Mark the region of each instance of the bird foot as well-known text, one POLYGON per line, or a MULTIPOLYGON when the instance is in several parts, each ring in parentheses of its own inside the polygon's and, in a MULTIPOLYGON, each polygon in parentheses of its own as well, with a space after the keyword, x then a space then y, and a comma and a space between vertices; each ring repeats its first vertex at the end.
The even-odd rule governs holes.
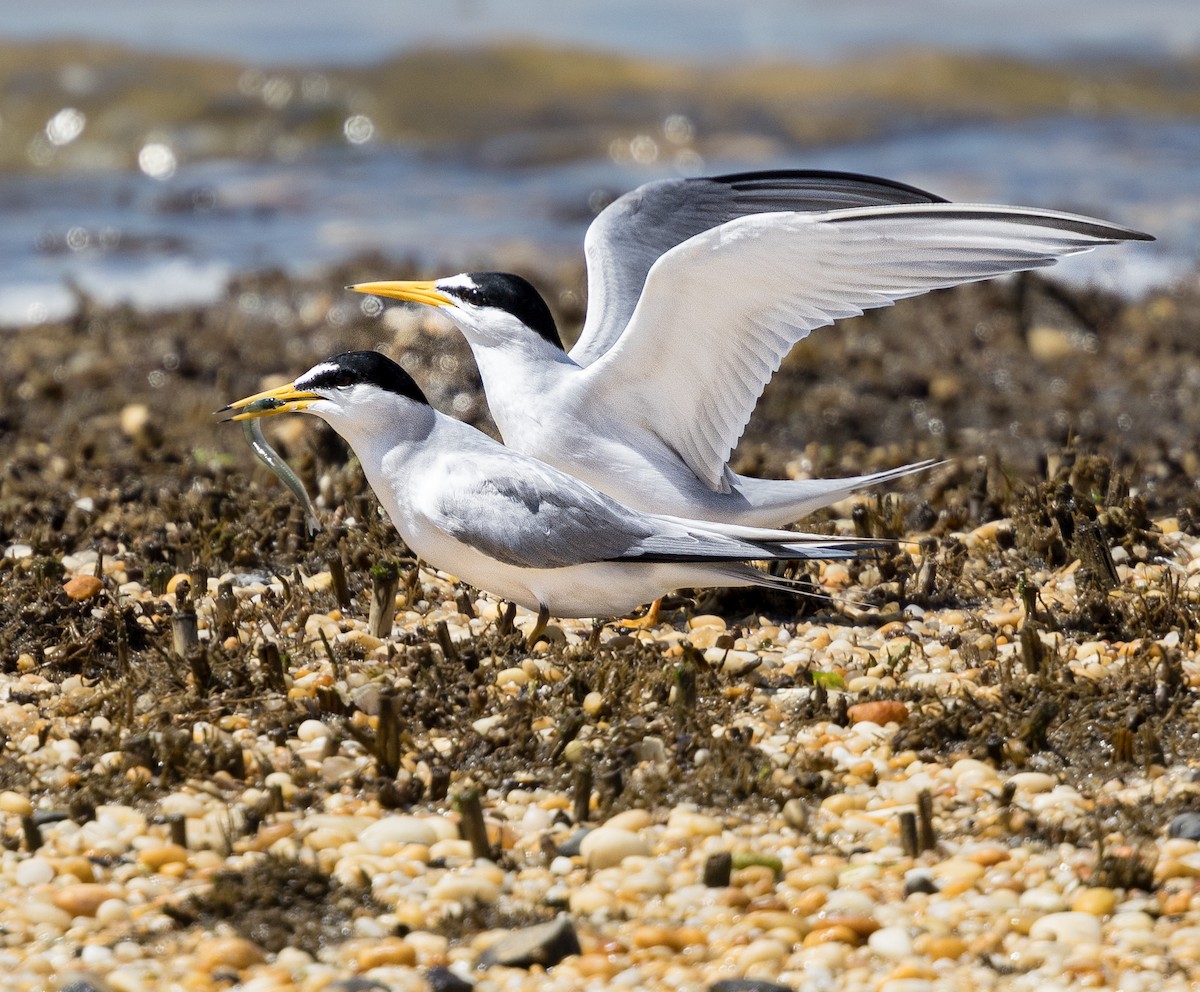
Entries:
POLYGON ((648 630, 657 626, 660 622, 660 612, 662 604, 662 598, 654 600, 644 615, 637 617, 622 618, 617 622, 617 626, 628 629, 639 630, 648 630))
POLYGON ((533 628, 526 639, 526 646, 528 650, 532 650, 543 637, 547 628, 549 619, 549 610, 544 606, 540 606, 537 619, 533 628))

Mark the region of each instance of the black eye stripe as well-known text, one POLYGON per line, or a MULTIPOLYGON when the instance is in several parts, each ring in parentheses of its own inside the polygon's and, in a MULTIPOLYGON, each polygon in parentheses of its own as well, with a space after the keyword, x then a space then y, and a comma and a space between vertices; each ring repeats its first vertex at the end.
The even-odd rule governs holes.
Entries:
POLYGON ((297 387, 304 389, 342 389, 358 385, 373 386, 408 398, 422 404, 428 403, 412 378, 395 363, 380 353, 371 351, 358 351, 341 354, 316 367, 297 381, 297 387))
POLYGON ((338 388, 346 388, 355 384, 359 379, 353 372, 347 369, 334 369, 313 378, 311 385, 315 387, 338 388))
POLYGON ((533 286, 521 277, 509 273, 487 272, 469 273, 470 282, 452 290, 462 299, 474 305, 491 306, 508 311, 546 341, 558 348, 562 346, 552 314, 542 298, 533 286))

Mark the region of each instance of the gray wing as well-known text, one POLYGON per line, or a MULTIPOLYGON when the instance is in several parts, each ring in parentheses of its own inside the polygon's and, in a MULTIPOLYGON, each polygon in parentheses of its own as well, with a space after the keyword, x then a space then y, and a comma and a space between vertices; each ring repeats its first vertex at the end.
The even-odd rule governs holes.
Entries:
POLYGON ((454 538, 505 564, 528 568, 555 568, 591 562, 620 559, 654 531, 646 520, 583 483, 530 458, 474 454, 446 468, 423 510, 439 527, 454 538))
POLYGON ((628 421, 658 434, 714 492, 728 490, 726 463, 766 383, 794 344, 819 326, 937 288, 1053 264, 1058 258, 1124 240, 1152 240, 1148 235, 1092 218, 1028 208, 942 203, 869 207, 818 213, 767 213, 740 218, 699 234, 667 252, 653 265, 634 315, 616 345, 584 372, 590 400, 621 411, 628 421))
POLYGON ((569 356, 581 366, 590 364, 608 351, 624 330, 635 309, 650 268, 663 253, 695 235, 741 216, 765 212, 820 211, 884 204, 945 202, 941 197, 901 183, 857 174, 815 170, 783 170, 741 173, 709 178, 670 179, 647 183, 623 195, 600 212, 589 227, 585 240, 588 281, 588 305, 584 328, 569 356))
POLYGON ((864 540, 711 524, 691 526, 695 522, 639 514, 576 479, 534 459, 506 451, 472 455, 437 466, 437 484, 424 490, 419 507, 438 527, 457 540, 498 561, 523 568, 556 568, 602 561, 638 560, 648 562, 708 562, 847 557, 878 544, 864 540))

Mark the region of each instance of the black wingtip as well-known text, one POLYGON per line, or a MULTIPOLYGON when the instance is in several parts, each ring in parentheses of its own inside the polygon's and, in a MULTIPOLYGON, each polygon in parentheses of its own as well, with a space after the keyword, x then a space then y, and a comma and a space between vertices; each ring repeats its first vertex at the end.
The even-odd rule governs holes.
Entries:
POLYGON ((942 196, 901 181, 860 173, 837 170, 815 169, 777 169, 740 172, 705 178, 734 187, 748 190, 760 185, 776 184, 785 187, 791 184, 805 185, 809 183, 823 181, 856 185, 866 188, 874 187, 879 191, 888 190, 901 202, 950 203, 942 196))

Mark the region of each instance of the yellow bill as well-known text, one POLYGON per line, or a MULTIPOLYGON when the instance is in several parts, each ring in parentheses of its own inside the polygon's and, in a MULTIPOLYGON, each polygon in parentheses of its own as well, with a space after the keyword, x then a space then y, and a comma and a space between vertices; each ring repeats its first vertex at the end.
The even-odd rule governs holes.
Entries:
POLYGON ((346 288, 356 292, 435 306, 453 306, 457 305, 455 300, 438 289, 434 281, 384 281, 355 284, 346 288))
POLYGON ((294 381, 284 385, 260 392, 229 404, 219 412, 238 411, 227 419, 236 421, 303 411, 314 401, 320 398, 317 394, 296 389, 294 381))

